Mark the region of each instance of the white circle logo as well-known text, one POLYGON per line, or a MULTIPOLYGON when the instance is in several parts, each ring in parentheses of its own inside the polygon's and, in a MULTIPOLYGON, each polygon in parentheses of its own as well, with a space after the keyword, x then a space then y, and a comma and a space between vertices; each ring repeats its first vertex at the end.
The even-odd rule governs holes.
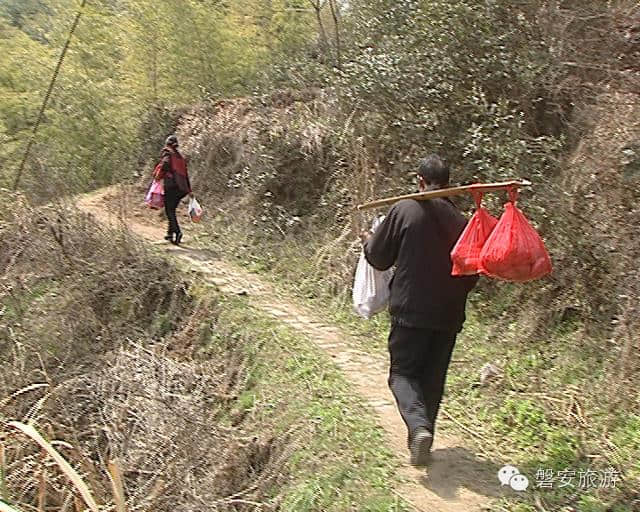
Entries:
POLYGON ((519 474, 519 470, 515 467, 510 465, 506 465, 498 471, 498 478, 502 486, 508 485, 512 477, 519 474))
POLYGON ((510 479, 509 484, 513 490, 518 491, 525 491, 529 485, 529 481, 527 477, 521 474, 516 474, 510 479))
POLYGON ((510 465, 506 465, 500 469, 498 473, 498 478, 502 486, 510 486, 514 490, 519 492, 524 491, 529 487, 529 479, 524 475, 520 474, 519 470, 514 466, 510 465))

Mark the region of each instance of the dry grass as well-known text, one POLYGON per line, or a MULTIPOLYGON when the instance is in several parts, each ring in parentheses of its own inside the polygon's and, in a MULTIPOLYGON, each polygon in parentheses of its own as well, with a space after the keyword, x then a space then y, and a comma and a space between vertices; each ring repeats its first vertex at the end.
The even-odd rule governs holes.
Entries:
POLYGON ((48 462, 51 455, 93 511, 98 509, 91 496, 107 510, 152 510, 163 511, 200 510, 244 510, 243 504, 260 504, 261 509, 268 509, 267 504, 260 503, 264 493, 284 475, 281 470, 288 452, 282 449, 286 436, 276 440, 265 432, 258 438, 243 435, 241 424, 229 425, 223 418, 234 395, 236 383, 228 381, 223 359, 215 363, 173 360, 163 344, 147 346, 133 345, 108 355, 93 372, 60 382, 32 414, 40 429, 49 433, 51 441, 47 442, 30 426, 11 421, 8 425, 24 431, 48 452, 45 458, 36 447, 5 430, 3 434, 7 457, 5 482, 13 503, 25 505, 46 501, 48 507, 68 507, 73 492, 68 480, 48 462), (64 453, 76 470, 65 463, 58 452, 64 453))
MULTIPOLYGON (((45 440, 39 432, 31 425, 27 425, 23 423, 15 421, 10 421, 7 426, 15 428, 35 442, 43 449, 43 460, 47 457, 51 457, 59 467, 61 471, 65 474, 82 497, 87 506, 94 512, 98 512, 98 507, 88 487, 79 475, 51 444, 45 440)), ((41 478, 39 490, 38 505, 38 509, 44 509, 46 486, 46 482, 45 478, 41 478)))
POLYGON ((35 211, 19 198, 2 213, 0 256, 5 270, 1 278, 0 352, 4 361, 0 384, 0 447, 0 488, 5 501, 23 510, 72 510, 80 495, 91 510, 147 510, 162 511, 223 510, 269 510, 264 494, 286 474, 282 468, 288 452, 283 447, 290 439, 285 435, 276 440, 266 426, 257 437, 243 433, 243 416, 231 414, 236 400, 247 384, 249 363, 241 345, 232 342, 221 345, 211 362, 199 359, 195 353, 207 343, 216 320, 216 305, 209 299, 195 300, 176 268, 145 250, 126 233, 107 233, 73 210, 62 207, 35 211))

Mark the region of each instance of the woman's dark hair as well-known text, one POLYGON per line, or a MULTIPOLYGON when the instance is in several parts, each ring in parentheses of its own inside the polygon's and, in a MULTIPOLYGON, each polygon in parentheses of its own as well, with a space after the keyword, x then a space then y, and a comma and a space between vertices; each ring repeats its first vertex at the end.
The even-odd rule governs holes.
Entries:
POLYGON ((423 159, 420 163, 418 173, 424 180, 428 184, 432 184, 442 186, 447 186, 449 183, 449 178, 450 174, 449 167, 442 158, 441 159, 438 155, 432 154, 423 159))

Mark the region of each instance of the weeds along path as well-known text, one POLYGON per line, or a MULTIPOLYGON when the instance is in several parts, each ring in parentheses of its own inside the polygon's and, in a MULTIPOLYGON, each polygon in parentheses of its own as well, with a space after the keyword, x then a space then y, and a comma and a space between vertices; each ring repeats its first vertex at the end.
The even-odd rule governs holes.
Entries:
MULTIPOLYGON (((224 293, 245 295, 250 303, 299 331, 330 356, 353 386, 354 393, 359 394, 377 414, 379 425, 384 429, 388 443, 401 461, 408 460, 404 425, 397 411, 387 384, 387 354, 371 354, 358 349, 358 341, 338 328, 326 323, 318 312, 302 304, 301 300, 287 295, 259 277, 225 260, 203 247, 191 246, 188 241, 190 226, 182 222, 187 241, 185 245, 176 247, 162 241, 165 230, 165 223, 156 212, 149 212, 129 199, 125 189, 118 187, 109 187, 79 198, 77 203, 80 209, 96 218, 99 222, 117 227, 124 226, 150 243, 161 244, 169 256, 176 258, 190 270, 198 273, 224 293)), ((427 512, 468 512, 487 510, 492 499, 502 495, 497 478, 497 465, 478 458, 464 446, 462 440, 446 433, 446 425, 441 425, 435 439, 432 461, 426 471, 413 468, 405 462, 400 468, 401 483, 397 489, 397 494, 416 510, 427 512)))

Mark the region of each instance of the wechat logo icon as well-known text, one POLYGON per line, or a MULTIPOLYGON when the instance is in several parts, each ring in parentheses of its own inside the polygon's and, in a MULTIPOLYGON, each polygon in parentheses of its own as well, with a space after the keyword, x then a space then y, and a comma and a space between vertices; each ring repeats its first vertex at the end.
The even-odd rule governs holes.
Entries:
POLYGON ((519 470, 514 466, 510 465, 506 465, 500 469, 498 473, 498 478, 502 486, 509 485, 514 490, 519 492, 524 491, 529 487, 529 479, 524 475, 520 474, 519 470))

